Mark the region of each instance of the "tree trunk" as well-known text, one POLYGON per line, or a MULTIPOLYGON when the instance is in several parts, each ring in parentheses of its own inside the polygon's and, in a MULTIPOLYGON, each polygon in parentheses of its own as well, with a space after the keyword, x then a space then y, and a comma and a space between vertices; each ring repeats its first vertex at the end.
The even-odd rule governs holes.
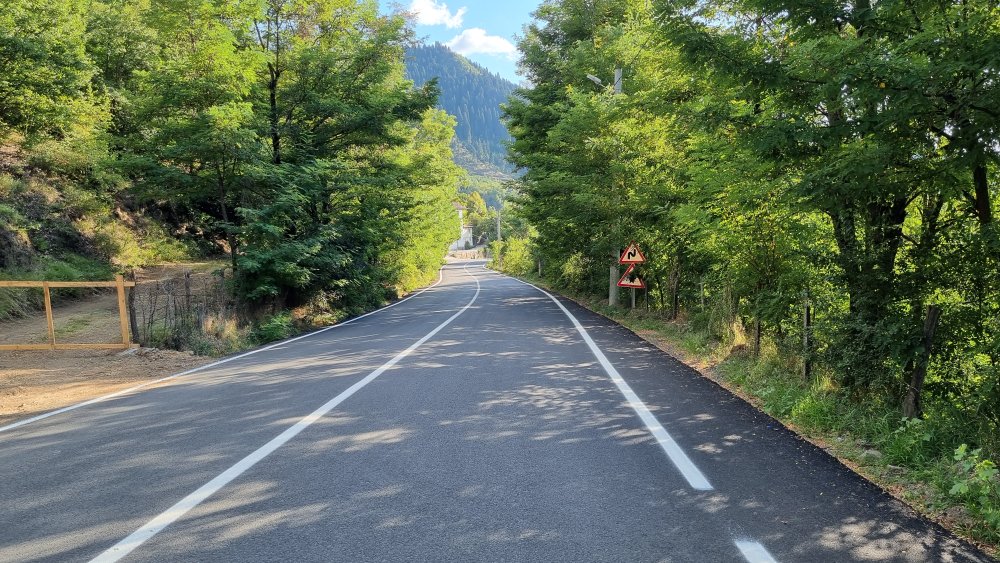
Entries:
POLYGON ((921 394, 926 375, 934 337, 941 316, 941 308, 937 305, 931 305, 927 308, 922 337, 922 347, 910 364, 912 368, 907 393, 903 402, 903 415, 908 418, 918 418, 922 415, 921 394))
POLYGON ((670 319, 673 320, 677 319, 679 315, 679 288, 681 277, 681 268, 679 256, 678 259, 671 271, 670 276, 671 311, 670 315, 670 319))
POLYGON ((274 65, 269 63, 269 69, 270 79, 268 83, 269 97, 269 121, 271 141, 272 143, 273 164, 281 165, 281 144, 279 128, 279 115, 277 103, 277 89, 281 73, 276 69, 274 65))
POLYGON ((658 292, 659 302, 659 307, 660 311, 665 310, 664 293, 664 285, 661 277, 657 274, 655 278, 658 292))
POLYGON ((837 263, 844 272, 844 279, 849 299, 850 323, 848 340, 858 344, 850 363, 840 375, 845 386, 868 383, 859 379, 859 375, 870 374, 870 367, 883 360, 888 352, 871 338, 871 334, 888 313, 895 288, 895 263, 903 237, 902 226, 906 218, 906 199, 872 202, 859 209, 852 209, 846 202, 841 209, 829 211, 834 227, 834 234, 838 247, 837 263), (863 235, 859 236, 859 226, 863 226, 863 235))
POLYGON ((807 295, 804 300, 802 344, 803 344, 803 379, 809 382, 812 378, 812 359, 811 344, 810 340, 812 323, 812 314, 811 305, 807 295))
POLYGON ((229 246, 231 261, 234 274, 237 270, 237 247, 236 239, 232 230, 233 226, 230 221, 226 204, 226 200, 227 192, 224 179, 220 175, 218 182, 220 211, 226 230, 226 239, 229 246))
POLYGON ((992 213, 986 164, 981 163, 976 165, 973 171, 973 178, 975 186, 975 195, 976 213, 981 225, 985 226, 992 224, 992 213))

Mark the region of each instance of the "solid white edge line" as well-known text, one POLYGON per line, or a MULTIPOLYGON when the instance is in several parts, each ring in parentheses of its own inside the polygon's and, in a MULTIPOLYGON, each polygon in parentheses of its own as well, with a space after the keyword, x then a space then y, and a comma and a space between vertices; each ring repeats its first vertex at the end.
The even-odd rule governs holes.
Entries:
POLYGON ((140 390, 164 382, 183 377, 255 354, 266 351, 300 340, 311 337, 354 322, 393 307, 411 299, 440 284, 443 279, 444 265, 439 270, 439 278, 435 283, 400 300, 365 314, 350 319, 346 321, 299 336, 274 343, 262 348, 257 349, 178 373, 85 401, 45 413, 0 427, 0 433, 14 429, 86 406, 101 402, 140 390))
POLYGON ((777 563, 773 557, 761 543, 750 540, 735 540, 734 543, 748 563, 777 563))
POLYGON ((532 287, 550 298, 570 320, 602 367, 624 396, 629 404, 647 427, 671 461, 693 489, 701 491, 713 490, 712 486, 706 478, 622 377, 596 344, 582 325, 559 300, 546 291, 532 284, 503 274, 499 274, 520 283, 532 287))
POLYGON ((333 409, 404 358, 435 335, 472 306, 479 296, 481 287, 478 278, 463 268, 475 280, 477 289, 472 299, 461 309, 419 340, 356 383, 241 460, 196 490, 116 544, 91 560, 91 563, 107 563, 116 562, 150 539, 226 485, 272 453, 333 409))

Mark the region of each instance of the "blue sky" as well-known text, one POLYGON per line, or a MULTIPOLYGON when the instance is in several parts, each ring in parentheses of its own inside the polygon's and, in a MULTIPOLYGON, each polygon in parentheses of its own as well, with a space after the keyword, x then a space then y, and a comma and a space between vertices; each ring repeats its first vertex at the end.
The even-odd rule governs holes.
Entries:
POLYGON ((502 0, 496 1, 470 0, 380 0, 381 8, 387 12, 399 9, 415 15, 415 29, 417 36, 431 43, 438 41, 494 72, 516 83, 521 83, 521 78, 516 75, 517 52, 515 35, 521 34, 523 25, 530 20, 530 14, 539 4, 541 0, 502 0))

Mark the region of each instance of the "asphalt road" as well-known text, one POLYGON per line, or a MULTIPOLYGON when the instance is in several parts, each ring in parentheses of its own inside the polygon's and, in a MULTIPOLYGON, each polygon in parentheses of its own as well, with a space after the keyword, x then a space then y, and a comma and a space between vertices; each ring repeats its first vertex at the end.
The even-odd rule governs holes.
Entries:
POLYGON ((774 421, 621 327, 563 300, 561 306, 541 291, 468 262, 448 265, 439 284, 403 302, 347 324, 228 361, 173 380, 0 431, 0 561, 707 561, 934 561, 991 561, 985 555, 910 511, 774 421))

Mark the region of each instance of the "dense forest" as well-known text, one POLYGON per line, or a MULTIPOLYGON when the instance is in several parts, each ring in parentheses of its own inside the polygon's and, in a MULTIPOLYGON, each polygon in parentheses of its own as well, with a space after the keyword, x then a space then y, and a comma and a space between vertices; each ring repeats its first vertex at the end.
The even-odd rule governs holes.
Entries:
POLYGON ((0 266, 5 277, 88 277, 106 269, 123 271, 150 263, 216 255, 226 256, 230 289, 251 311, 273 311, 310 302, 322 308, 357 312, 431 280, 459 226, 452 206, 461 172, 452 162, 450 145, 456 120, 434 107, 440 90, 433 80, 416 87, 404 77, 404 52, 414 37, 404 17, 381 15, 375 0, 260 1, 172 0, 12 0, 0 12, 0 266))
POLYGON ((509 157, 523 172, 519 211, 535 231, 510 241, 500 264, 509 271, 527 273, 542 265, 548 284, 613 300, 618 252, 634 238, 650 260, 638 271, 649 286, 649 307, 684 327, 691 339, 753 357, 742 380, 753 382, 770 411, 803 427, 857 433, 862 442, 879 447, 882 461, 932 476, 945 498, 962 499, 979 518, 985 537, 1000 538, 1000 491, 995 463, 1000 454, 1000 197, 1000 8, 994 0, 817 3, 794 0, 653 0, 544 1, 520 42, 522 72, 533 87, 519 89, 504 110, 514 142, 509 157), (616 67, 624 71, 620 94, 611 86, 616 67))
POLYGON ((509 81, 472 62, 437 42, 433 45, 421 45, 407 49, 406 75, 419 87, 436 78, 441 91, 439 107, 458 119, 454 147, 457 162, 472 174, 501 177, 512 170, 506 159, 506 143, 511 140, 501 119, 500 107, 517 87, 509 81))

